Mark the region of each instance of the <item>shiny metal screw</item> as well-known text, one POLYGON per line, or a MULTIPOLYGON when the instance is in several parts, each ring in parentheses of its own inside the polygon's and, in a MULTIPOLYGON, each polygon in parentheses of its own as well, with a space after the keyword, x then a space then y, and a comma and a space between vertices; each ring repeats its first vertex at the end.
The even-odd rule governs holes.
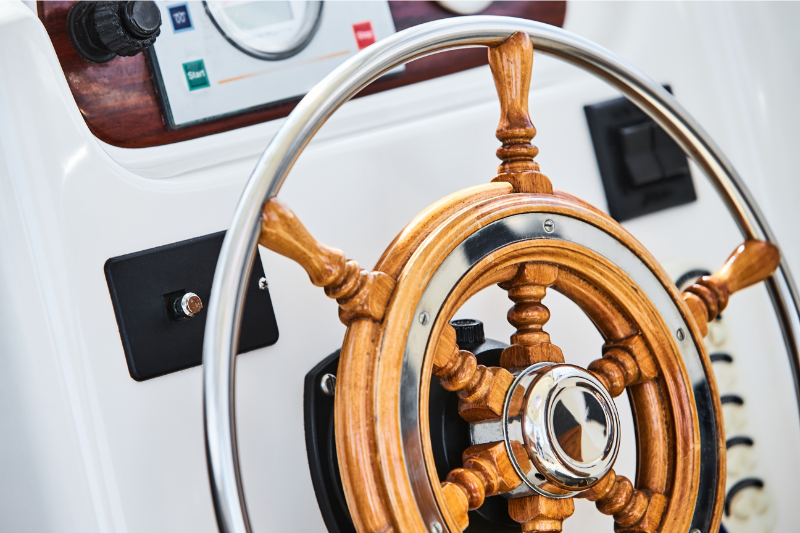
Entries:
POLYGON ((176 300, 174 304, 175 310, 179 315, 183 315, 187 317, 193 317, 198 312, 203 309, 203 304, 200 298, 195 293, 187 292, 178 300, 176 300))
POLYGON ((431 533, 443 533, 443 529, 441 524, 437 521, 435 521, 431 523, 431 533))
POLYGON ((544 229, 547 233, 551 233, 554 231, 555 227, 554 221, 551 219, 546 219, 544 223, 544 229))
POLYGON ((320 381, 320 385, 321 391, 325 394, 329 396, 335 396, 336 380, 336 376, 330 373, 326 373, 328 374, 323 375, 320 381))
POLYGON ((419 321, 423 326, 428 324, 430 319, 430 317, 428 313, 424 311, 419 315, 419 321))
POLYGON ((700 529, 695 528, 690 531, 690 533, 702 533, 700 529))
POLYGON ((268 289, 268 283, 266 278, 262 276, 259 280, 258 285, 259 289, 263 291, 268 289))
POLYGON ((676 335, 678 339, 678 340, 683 341, 685 338, 685 334, 683 329, 681 328, 680 328, 676 331, 676 335))

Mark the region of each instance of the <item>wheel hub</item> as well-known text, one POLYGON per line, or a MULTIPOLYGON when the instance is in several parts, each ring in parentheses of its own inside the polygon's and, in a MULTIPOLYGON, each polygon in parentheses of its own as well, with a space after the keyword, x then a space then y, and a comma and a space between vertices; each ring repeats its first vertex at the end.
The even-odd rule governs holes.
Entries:
POLYGON ((537 493, 553 498, 569 497, 596 484, 613 467, 619 448, 619 417, 614 403, 605 388, 592 374, 573 365, 540 363, 518 372, 506 398, 502 420, 481 423, 487 426, 483 431, 471 431, 473 435, 502 433, 513 466, 525 483, 506 495, 511 499, 537 493))

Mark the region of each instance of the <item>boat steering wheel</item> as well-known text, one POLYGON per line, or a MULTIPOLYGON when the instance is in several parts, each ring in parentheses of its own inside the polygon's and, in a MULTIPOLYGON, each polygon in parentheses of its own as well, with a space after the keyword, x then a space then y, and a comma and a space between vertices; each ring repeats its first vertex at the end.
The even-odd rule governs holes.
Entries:
POLYGON ((336 443, 343 486, 355 528, 361 533, 384 531, 431 533, 458 532, 468 527, 468 510, 479 508, 487 496, 505 495, 510 515, 526 531, 559 531, 574 509, 573 498, 593 500, 601 513, 613 515, 617 531, 718 531, 725 489, 725 451, 720 403, 703 338, 734 292, 769 278, 774 303, 785 316, 792 282, 781 265, 778 249, 734 170, 707 136, 665 90, 609 52, 564 30, 531 21, 499 17, 465 17, 416 26, 371 46, 344 63, 308 93, 264 152, 242 195, 223 246, 213 284, 204 347, 204 404, 208 464, 218 524, 222 532, 250 532, 237 458, 233 395, 235 348, 247 270, 258 243, 301 264, 314 284, 339 303, 339 318, 347 327, 339 364, 335 402, 336 443), (373 270, 363 269, 340 250, 318 243, 277 195, 287 173, 312 136, 338 107, 382 73, 424 55, 466 46, 486 46, 501 106, 497 173, 490 183, 456 192, 423 211, 393 240, 373 270), (536 132, 527 112, 533 49, 570 61, 612 83, 659 123, 714 181, 744 233, 744 240, 715 275, 703 277, 681 294, 652 255, 614 220, 576 197, 556 190, 535 161, 538 149, 530 143, 536 132), (482 367, 471 352, 459 348, 450 320, 469 298, 489 285, 499 285, 514 303, 507 317, 516 330, 497 367, 482 367), (596 360, 586 368, 575 367, 544 330, 550 314, 544 302, 549 288, 576 302, 606 340, 596 360), (470 425, 471 445, 463 451, 463 466, 446 473, 436 471, 429 428, 429 383, 433 378, 459 398, 458 412, 470 425), (613 399, 625 390, 629 395, 636 428, 637 468, 633 481, 614 473, 619 446, 619 419, 613 399))

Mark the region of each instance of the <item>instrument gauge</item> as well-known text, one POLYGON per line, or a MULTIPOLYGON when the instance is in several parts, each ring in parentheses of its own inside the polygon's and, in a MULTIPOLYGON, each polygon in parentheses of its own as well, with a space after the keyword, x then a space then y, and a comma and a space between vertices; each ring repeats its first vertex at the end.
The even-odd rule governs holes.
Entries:
POLYGON ((205 9, 213 23, 223 36, 235 47, 248 55, 265 60, 279 60, 288 58, 298 53, 307 46, 316 32, 321 19, 323 1, 204 1, 205 9))

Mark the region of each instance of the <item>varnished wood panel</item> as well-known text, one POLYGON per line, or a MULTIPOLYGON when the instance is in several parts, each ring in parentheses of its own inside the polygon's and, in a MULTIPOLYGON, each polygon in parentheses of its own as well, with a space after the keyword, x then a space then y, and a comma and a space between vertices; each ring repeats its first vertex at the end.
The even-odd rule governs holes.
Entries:
MULTIPOLYGON (((91 131, 100 139, 112 145, 131 148, 162 145, 218 133, 287 116, 299 101, 299 98, 230 116, 172 130, 167 128, 155 91, 150 68, 143 54, 127 58, 119 57, 106 64, 93 64, 81 58, 71 45, 67 32, 66 22, 67 12, 74 2, 39 2, 39 15, 50 37, 76 102, 91 131)), ((359 96, 376 93, 476 67, 488 63, 485 50, 477 48, 440 53, 409 63, 403 73, 379 80, 361 92, 359 96)), ((563 25, 566 11, 566 2, 495 2, 483 14, 511 16, 540 21, 559 26, 563 25)), ((389 2, 397 31, 426 22, 454 16, 433 2, 389 2)))

